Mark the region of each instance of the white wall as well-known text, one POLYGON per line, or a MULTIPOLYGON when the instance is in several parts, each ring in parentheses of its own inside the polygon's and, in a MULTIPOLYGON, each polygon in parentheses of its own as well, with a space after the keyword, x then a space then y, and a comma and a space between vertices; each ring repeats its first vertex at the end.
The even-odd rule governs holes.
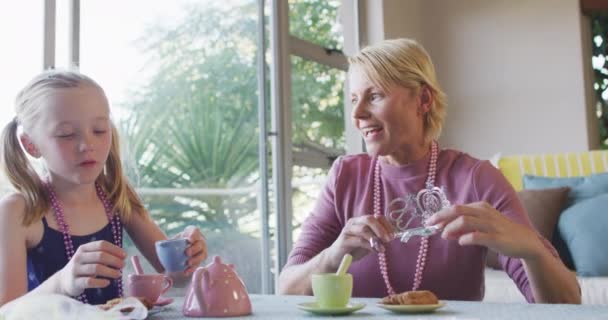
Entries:
MULTIPOLYGON (((583 24, 589 22, 581 16, 578 0, 434 0, 367 0, 367 7, 382 6, 383 38, 414 37, 426 47, 434 61, 440 82, 448 96, 448 116, 441 142, 442 146, 458 148, 484 159, 498 152, 509 154, 578 151, 596 148, 599 140, 591 106, 590 77, 584 72, 592 70, 589 48, 583 56, 583 45, 590 45, 591 41, 588 28, 583 24), (587 88, 584 80, 587 76, 587 88)), ((369 39, 372 44, 378 36, 369 39)))

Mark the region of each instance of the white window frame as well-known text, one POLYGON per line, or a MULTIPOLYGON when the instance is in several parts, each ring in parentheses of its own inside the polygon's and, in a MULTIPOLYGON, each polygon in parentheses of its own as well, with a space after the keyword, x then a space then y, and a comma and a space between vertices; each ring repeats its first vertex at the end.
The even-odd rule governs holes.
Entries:
POLYGON ((55 64, 56 28, 56 0, 44 0, 43 27, 43 70, 55 68, 55 64))
MULTIPOLYGON (((283 0, 272 0, 271 29, 272 38, 271 45, 272 58, 271 73, 271 98, 272 130, 269 134, 273 148, 273 186, 276 191, 276 202, 275 206, 277 231, 276 236, 276 249, 277 255, 275 279, 278 284, 278 276, 287 259, 292 246, 291 228, 293 216, 292 199, 292 169, 296 155, 292 153, 292 140, 291 69, 290 60, 291 54, 323 65, 342 70, 347 72, 347 59, 344 54, 293 36, 289 35, 289 9, 288 2, 283 0)), ((343 0, 342 5, 343 30, 355 30, 354 34, 350 33, 344 35, 345 42, 344 47, 359 50, 359 26, 357 22, 361 6, 358 0, 343 0)), ((347 153, 357 153, 363 151, 361 138, 352 125, 349 117, 351 108, 349 99, 345 99, 345 129, 347 153)), ((309 159, 305 154, 297 158, 297 164, 317 166, 319 161, 312 155, 309 159)), ((349 91, 345 85, 345 94, 349 91)), ((328 156, 335 156, 328 151, 328 156)))

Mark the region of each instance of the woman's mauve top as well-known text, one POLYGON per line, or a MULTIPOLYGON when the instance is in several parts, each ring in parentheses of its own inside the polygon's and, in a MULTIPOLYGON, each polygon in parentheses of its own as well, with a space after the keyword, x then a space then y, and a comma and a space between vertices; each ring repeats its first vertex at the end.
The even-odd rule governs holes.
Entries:
MULTIPOLYGON (((333 164, 324 187, 313 210, 302 225, 301 232, 288 259, 286 267, 306 262, 331 245, 338 237, 347 220, 353 217, 373 214, 373 172, 376 159, 365 154, 341 156, 333 164)), ((487 161, 481 161, 461 152, 447 149, 439 151, 435 186, 442 188, 451 204, 467 204, 484 200, 511 220, 533 227, 515 191, 501 173, 487 161)), ((460 246, 457 241, 443 240, 439 233, 429 237, 428 252, 422 280, 419 290, 432 290, 440 299, 453 300, 482 300, 484 295, 484 271, 487 248, 482 246, 460 246)), ((430 153, 421 159, 405 166, 396 166, 380 161, 382 209, 384 215, 396 218, 401 213, 416 207, 415 196, 424 187, 427 176, 430 153)), ((413 237, 406 244, 395 240, 385 245, 389 278, 396 292, 412 290, 421 237, 413 237)), ((378 258, 375 253, 371 253, 350 265, 349 272, 354 277, 353 296, 362 297, 382 297, 388 295, 379 267, 378 258)), ((535 301, 521 259, 498 255, 504 269, 517 285, 528 301, 535 301)), ((421 219, 415 219, 407 228, 421 226, 421 219)), ((556 255, 555 249, 545 239, 544 244, 556 255)), ((408 217, 402 216, 400 221, 405 222, 408 217)))

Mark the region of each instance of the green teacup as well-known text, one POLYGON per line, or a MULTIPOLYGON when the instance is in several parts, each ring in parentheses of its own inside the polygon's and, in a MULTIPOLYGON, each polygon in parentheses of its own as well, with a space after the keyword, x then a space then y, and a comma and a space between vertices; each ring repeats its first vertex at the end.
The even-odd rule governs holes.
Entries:
POLYGON ((338 275, 334 273, 325 273, 321 274, 312 274, 312 289, 318 305, 321 308, 341 308, 347 305, 352 294, 353 280, 351 274, 338 275))

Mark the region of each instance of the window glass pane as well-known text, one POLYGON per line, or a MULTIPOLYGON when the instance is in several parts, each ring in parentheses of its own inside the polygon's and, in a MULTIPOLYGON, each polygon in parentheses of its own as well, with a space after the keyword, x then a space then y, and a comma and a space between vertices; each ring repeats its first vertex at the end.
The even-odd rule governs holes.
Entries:
POLYGON ((341 0, 289 0, 289 24, 290 34, 294 36, 328 48, 341 50, 343 47, 343 38, 338 21, 338 10, 341 0))
POLYGON ((608 15, 604 13, 596 13, 591 16, 592 30, 592 55, 591 60, 594 71, 594 80, 593 85, 597 100, 596 105, 596 113, 599 123, 599 130, 601 149, 608 149, 608 65, 606 61, 608 57, 608 15))
POLYGON ((323 147, 343 151, 345 147, 344 128, 344 91, 345 72, 311 61, 295 56, 291 56, 292 82, 293 130, 293 145, 303 145, 313 143, 323 147))
POLYGON ((56 33, 55 64, 55 68, 64 69, 72 67, 69 54, 70 37, 69 33, 71 21, 70 12, 70 4, 71 0, 56 0, 56 33))
POLYGON ((293 212, 293 240, 297 239, 300 225, 312 209, 326 178, 330 166, 337 156, 345 153, 344 118, 344 91, 345 72, 294 56, 291 57, 292 79, 293 153, 294 163, 292 180, 293 194, 292 200, 293 212))
POLYGON ((219 255, 228 263, 233 263, 252 294, 260 291, 261 251, 261 224, 258 195, 258 141, 256 44, 257 0, 227 1, 204 0, 196 1, 136 0, 130 1, 89 0, 82 2, 81 70, 98 80, 106 90, 129 152, 126 156, 133 163, 129 171, 153 217, 170 236, 192 223, 203 229, 208 242, 210 256, 219 255))
POLYGON ((328 168, 318 168, 295 165, 293 166, 292 185, 292 204, 293 210, 292 233, 292 238, 294 242, 297 240, 300 234, 301 226, 304 221, 312 211, 326 180, 328 172, 328 168))
MULTIPOLYGON (((14 101, 17 94, 28 81, 38 73, 42 71, 43 51, 42 47, 43 39, 43 1, 13 1, 0 4, 0 39, 2 39, 2 53, 0 57, 0 68, 4 76, 0 77, 0 125, 3 129, 7 123, 14 118, 14 101)), ((0 172, 0 195, 4 194, 10 190, 9 184, 3 172, 0 172)))

